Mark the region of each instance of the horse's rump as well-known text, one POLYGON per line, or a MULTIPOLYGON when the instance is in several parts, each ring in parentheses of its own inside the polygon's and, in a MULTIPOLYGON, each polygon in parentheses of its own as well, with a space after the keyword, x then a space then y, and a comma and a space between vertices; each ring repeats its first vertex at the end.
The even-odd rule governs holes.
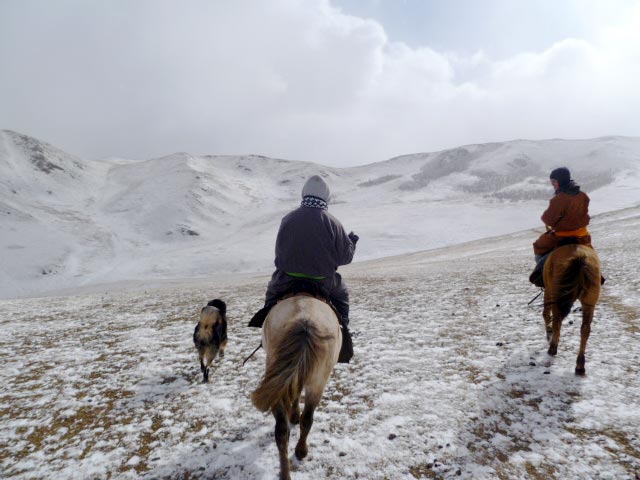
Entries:
POLYGON ((280 401, 286 406, 290 405, 300 394, 307 379, 311 374, 318 362, 319 352, 324 338, 320 336, 317 328, 309 320, 303 319, 294 324, 284 332, 281 340, 275 348, 278 356, 271 360, 267 366, 264 378, 259 387, 252 393, 252 400, 256 408, 264 412, 271 411, 280 401))
POLYGON ((544 281, 549 299, 558 306, 560 313, 563 318, 568 315, 574 302, 581 296, 588 296, 590 291, 600 286, 600 277, 599 260, 594 250, 590 247, 575 245, 567 245, 552 252, 547 260, 544 271, 544 281))
MULTIPOLYGON (((263 345, 267 353, 267 365, 263 381, 252 394, 252 400, 257 409, 265 412, 272 411, 275 406, 282 403, 287 411, 293 401, 300 396, 302 390, 314 376, 317 370, 327 371, 327 377, 333 367, 339 350, 338 336, 340 331, 337 319, 327 304, 310 297, 295 297, 281 302, 271 310, 263 328, 263 345)), ((319 387, 320 391, 325 387, 323 382, 319 387)))

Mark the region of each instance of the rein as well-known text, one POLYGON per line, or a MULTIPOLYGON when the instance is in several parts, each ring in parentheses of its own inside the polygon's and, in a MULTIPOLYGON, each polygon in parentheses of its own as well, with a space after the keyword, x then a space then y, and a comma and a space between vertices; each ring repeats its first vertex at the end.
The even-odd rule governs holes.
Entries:
POLYGON ((544 290, 542 287, 540 291, 532 300, 529 301, 527 305, 531 305, 544 291, 544 290))
POLYGON ((257 348, 243 361, 242 365, 244 368, 244 366, 249 359, 253 357, 253 356, 262 346, 262 341, 257 348))

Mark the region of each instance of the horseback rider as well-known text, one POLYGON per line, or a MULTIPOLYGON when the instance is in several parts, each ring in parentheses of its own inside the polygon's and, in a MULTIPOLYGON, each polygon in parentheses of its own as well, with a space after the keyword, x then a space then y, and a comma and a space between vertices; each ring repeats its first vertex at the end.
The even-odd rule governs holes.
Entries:
POLYGON ((541 220, 545 224, 547 231, 538 238, 533 244, 534 253, 537 264, 529 280, 537 286, 543 287, 543 281, 542 274, 545 260, 550 252, 559 246, 567 244, 578 244, 591 246, 591 237, 587 228, 590 220, 588 209, 590 199, 571 178, 570 172, 565 166, 553 170, 550 175, 550 181, 555 191, 555 195, 550 201, 549 206, 542 215, 541 220))
POLYGON ((339 221, 327 211, 330 194, 329 187, 320 176, 314 175, 307 180, 302 189, 302 202, 300 207, 287 214, 282 220, 277 236, 275 252, 275 270, 267 288, 265 306, 250 321, 249 326, 261 327, 269 311, 282 296, 295 290, 297 282, 314 283, 328 294, 331 303, 339 314, 342 330, 343 342, 338 362, 347 364, 353 355, 351 337, 348 329, 349 319, 349 296, 347 288, 337 270, 339 266, 351 264, 359 237, 352 232, 347 234, 339 221))

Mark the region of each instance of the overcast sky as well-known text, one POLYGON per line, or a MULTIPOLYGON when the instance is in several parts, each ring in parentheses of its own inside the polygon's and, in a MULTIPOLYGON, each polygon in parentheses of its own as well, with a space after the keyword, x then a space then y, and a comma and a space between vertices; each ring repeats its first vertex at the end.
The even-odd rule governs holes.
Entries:
POLYGON ((525 138, 583 138, 610 135, 640 135, 640 1, 606 0, 268 0, 0 0, 0 128, 12 129, 41 138, 72 153, 91 158, 107 157, 148 158, 183 150, 195 154, 256 154, 342 166, 369 163, 408 153, 438 150, 465 144, 525 138))

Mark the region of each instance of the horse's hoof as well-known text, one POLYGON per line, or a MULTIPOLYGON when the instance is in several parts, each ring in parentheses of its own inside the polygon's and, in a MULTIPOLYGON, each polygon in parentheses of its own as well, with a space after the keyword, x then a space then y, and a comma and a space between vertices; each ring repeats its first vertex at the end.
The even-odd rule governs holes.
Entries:
POLYGON ((308 449, 306 445, 304 446, 296 446, 295 453, 296 458, 299 460, 303 460, 308 454, 308 449))
POLYGON ((575 369, 575 374, 579 376, 585 376, 586 372, 586 370, 584 366, 577 365, 575 369))
POLYGON ((290 470, 292 465, 291 464, 291 463, 288 459, 288 468, 286 472, 281 469, 280 476, 279 475, 280 480, 291 480, 290 470))
POLYGON ((549 348, 547 353, 550 355, 555 356, 557 353, 557 345, 550 344, 549 348))

